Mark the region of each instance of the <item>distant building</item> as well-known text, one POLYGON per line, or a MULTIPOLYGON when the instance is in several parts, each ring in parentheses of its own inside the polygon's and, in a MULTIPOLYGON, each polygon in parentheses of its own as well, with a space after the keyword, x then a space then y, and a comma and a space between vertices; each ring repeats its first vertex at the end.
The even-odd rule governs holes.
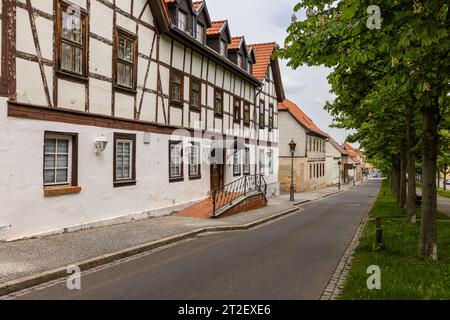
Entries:
POLYGON ((348 163, 348 155, 347 151, 329 135, 326 145, 326 166, 325 170, 326 180, 326 185, 330 187, 338 185, 339 183, 344 184, 346 180, 344 174, 344 165, 348 163))
POLYGON ((325 169, 326 153, 326 143, 329 136, 317 127, 314 123, 296 104, 287 99, 278 105, 279 117, 279 132, 280 136, 279 150, 280 154, 279 165, 279 174, 280 190, 286 192, 290 190, 291 168, 291 156, 289 147, 289 143, 293 140, 297 145, 294 160, 294 184, 296 192, 302 192, 324 188, 326 185, 325 169))

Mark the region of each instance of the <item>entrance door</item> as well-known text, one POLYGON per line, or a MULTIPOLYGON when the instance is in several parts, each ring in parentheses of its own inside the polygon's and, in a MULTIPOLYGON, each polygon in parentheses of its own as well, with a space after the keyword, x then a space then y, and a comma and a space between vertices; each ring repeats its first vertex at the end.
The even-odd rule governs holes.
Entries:
POLYGON ((211 192, 224 186, 224 165, 222 164, 217 164, 213 163, 211 166, 211 192))

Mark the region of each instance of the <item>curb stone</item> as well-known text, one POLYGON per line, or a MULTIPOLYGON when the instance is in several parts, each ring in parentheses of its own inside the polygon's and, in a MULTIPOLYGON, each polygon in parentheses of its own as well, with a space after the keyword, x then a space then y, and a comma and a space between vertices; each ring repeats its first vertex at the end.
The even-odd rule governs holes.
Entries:
MULTIPOLYGON (((76 263, 70 264, 70 266, 78 266, 82 272, 106 264, 135 255, 177 242, 197 237, 207 233, 216 232, 222 232, 248 230, 271 221, 283 217, 300 209, 296 207, 275 214, 265 218, 242 225, 229 226, 207 227, 199 229, 186 233, 158 240, 141 245, 136 246, 112 253, 103 255, 76 263)), ((65 266, 22 278, 6 282, 0 285, 0 297, 31 287, 68 276, 67 271, 68 266, 65 266)))
POLYGON ((347 191, 348 190, 342 190, 325 195, 314 200, 307 200, 301 201, 291 204, 293 208, 285 210, 267 217, 242 225, 228 226, 206 227, 170 237, 165 238, 129 248, 112 253, 99 256, 66 266, 53 269, 25 277, 13 280, 0 284, 0 297, 32 287, 55 280, 63 278, 68 276, 67 272, 68 266, 78 266, 82 272, 119 260, 133 256, 165 246, 185 240, 195 238, 210 233, 249 230, 256 227, 298 211, 301 205, 316 201, 347 191))
POLYGON ((347 277, 351 269, 352 264, 354 257, 355 250, 358 246, 362 233, 365 228, 370 217, 370 213, 378 196, 378 192, 361 221, 355 234, 352 240, 340 260, 327 286, 321 296, 319 300, 337 300, 340 294, 344 288, 347 277))

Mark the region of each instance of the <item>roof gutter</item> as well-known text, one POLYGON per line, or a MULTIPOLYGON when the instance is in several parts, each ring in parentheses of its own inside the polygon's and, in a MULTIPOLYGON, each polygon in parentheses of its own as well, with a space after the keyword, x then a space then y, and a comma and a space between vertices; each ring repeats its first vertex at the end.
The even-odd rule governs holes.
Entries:
POLYGON ((164 33, 169 35, 193 49, 200 52, 212 57, 215 61, 224 67, 231 69, 236 73, 245 78, 254 85, 258 87, 262 87, 263 83, 227 59, 224 59, 222 56, 212 49, 195 40, 184 32, 180 30, 171 24, 168 31, 164 33))

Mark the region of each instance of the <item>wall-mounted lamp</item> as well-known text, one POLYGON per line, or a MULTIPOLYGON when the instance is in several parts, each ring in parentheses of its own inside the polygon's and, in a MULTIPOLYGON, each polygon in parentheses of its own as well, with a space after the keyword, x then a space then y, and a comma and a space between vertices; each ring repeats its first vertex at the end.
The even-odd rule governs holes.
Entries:
POLYGON ((105 136, 101 135, 103 136, 97 138, 95 142, 95 150, 97 155, 101 153, 105 150, 107 145, 109 141, 108 140, 105 136))

